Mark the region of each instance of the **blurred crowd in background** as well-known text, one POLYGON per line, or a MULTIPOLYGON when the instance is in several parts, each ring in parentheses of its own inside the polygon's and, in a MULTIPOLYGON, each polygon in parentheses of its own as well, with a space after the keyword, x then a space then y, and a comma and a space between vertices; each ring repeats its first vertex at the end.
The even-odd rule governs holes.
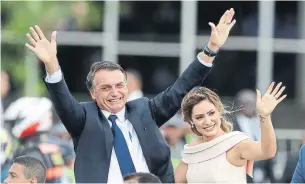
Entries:
MULTIPOLYGON (((57 145, 60 151, 56 152, 57 157, 50 155, 54 168, 61 167, 59 175, 49 176, 50 178, 60 176, 60 183, 74 183, 73 167, 75 154, 72 141, 68 133, 54 112, 52 106, 48 101, 48 97, 42 80, 38 81, 34 86, 40 98, 32 99, 25 89, 26 69, 27 54, 23 44, 29 26, 37 24, 47 31, 55 30, 60 31, 103 32, 103 15, 105 2, 101 1, 95 2, 11 2, 2 2, 1 13, 1 28, 3 32, 1 47, 1 135, 1 182, 4 179, 11 160, 21 147, 27 144, 28 137, 43 136, 45 141, 57 145), (40 128, 35 127, 35 122, 43 122, 44 126, 40 128), (34 116, 33 112, 40 113, 45 116, 34 116)), ((223 96, 228 107, 228 116, 235 130, 243 131, 255 140, 260 140, 260 128, 259 119, 256 114, 256 95, 255 91, 257 62, 256 51, 234 51, 222 51, 216 61, 217 65, 206 81, 205 85, 223 96)), ((119 18, 119 40, 161 42, 171 42, 175 43, 180 41, 180 26, 181 2, 159 1, 154 2, 122 1, 120 5, 119 18)), ((128 73, 129 101, 145 96, 150 98, 165 89, 173 83, 179 74, 179 57, 131 55, 118 55, 118 61, 128 73)), ((288 100, 274 116, 274 129, 291 130, 305 130, 304 114, 305 110, 302 105, 298 105, 296 76, 297 64, 297 53, 274 53, 274 80, 281 80, 287 86, 288 100)), ((221 12, 229 7, 234 7, 236 14, 237 23, 231 34, 235 36, 258 36, 258 2, 214 2, 198 2, 197 29, 197 35, 208 35, 210 31, 207 23, 218 19, 221 12)), ((58 50, 59 62, 65 73, 66 81, 72 93, 81 101, 90 99, 85 84, 76 82, 85 80, 90 64, 102 59, 103 48, 96 46, 72 45, 59 45, 58 50)), ((298 151, 301 145, 305 143, 305 131, 299 139, 278 139, 278 154, 274 159, 255 163, 253 182, 290 183, 298 157, 298 151)), ((175 169, 180 162, 184 145, 191 142, 196 137, 192 132, 189 125, 183 121, 179 112, 161 128, 164 137, 171 149, 172 161, 175 169)), ((282 2, 276 2, 276 9, 274 23, 274 38, 300 39, 300 35, 297 21, 297 7, 299 2, 282 2)), ((37 69, 40 79, 45 75, 43 66, 39 66, 37 69)), ((198 50, 194 50, 194 55, 198 50)))

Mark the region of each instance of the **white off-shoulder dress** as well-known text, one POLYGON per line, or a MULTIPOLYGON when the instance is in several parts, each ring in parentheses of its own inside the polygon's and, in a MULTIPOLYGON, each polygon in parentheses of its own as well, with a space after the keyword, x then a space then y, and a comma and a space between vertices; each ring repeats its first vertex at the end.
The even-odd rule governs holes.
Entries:
POLYGON ((228 161, 226 156, 226 152, 239 143, 244 140, 249 139, 247 135, 243 133, 238 131, 227 133, 214 139, 210 141, 199 144, 194 146, 189 146, 187 143, 184 147, 183 160, 188 165, 188 169, 186 174, 187 182, 190 183, 247 183, 246 176, 247 172, 252 178, 253 162, 249 160, 246 165, 239 167, 233 165, 228 161))

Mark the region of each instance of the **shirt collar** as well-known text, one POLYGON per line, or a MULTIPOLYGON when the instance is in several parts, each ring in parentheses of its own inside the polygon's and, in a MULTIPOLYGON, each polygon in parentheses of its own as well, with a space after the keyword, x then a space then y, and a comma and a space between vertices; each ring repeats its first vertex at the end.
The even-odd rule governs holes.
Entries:
POLYGON ((101 110, 105 117, 108 119, 110 115, 116 115, 118 118, 120 122, 125 122, 125 110, 126 112, 125 106, 122 110, 115 114, 114 114, 110 112, 105 110, 101 110))

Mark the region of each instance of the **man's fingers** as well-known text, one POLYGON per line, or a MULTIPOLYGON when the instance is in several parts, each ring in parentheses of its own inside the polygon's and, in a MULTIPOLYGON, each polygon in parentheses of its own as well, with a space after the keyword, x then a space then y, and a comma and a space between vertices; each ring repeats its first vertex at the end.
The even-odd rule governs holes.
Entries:
POLYGON ((227 13, 228 15, 229 11, 228 9, 222 16, 220 19, 219 24, 225 24, 227 13))
POLYGON ((236 20, 235 19, 230 23, 229 28, 230 31, 235 24, 236 24, 236 20))
POLYGON ((228 13, 226 17, 225 23, 228 24, 230 24, 232 21, 233 15, 234 17, 235 12, 233 8, 231 8, 228 13))
POLYGON ((51 35, 51 43, 56 43, 56 38, 57 32, 55 31, 53 31, 51 35))
POLYGON ((38 35, 35 30, 31 27, 30 26, 30 31, 34 39, 34 40, 39 41, 40 39, 38 35))
POLYGON ((36 46, 36 42, 32 37, 30 34, 26 34, 26 36, 30 42, 35 48, 36 46))
POLYGON ((35 48, 27 43, 26 42, 25 46, 34 52, 34 50, 35 48))
POLYGON ((44 39, 45 37, 42 31, 39 26, 35 25, 35 28, 38 34, 41 39, 44 39))

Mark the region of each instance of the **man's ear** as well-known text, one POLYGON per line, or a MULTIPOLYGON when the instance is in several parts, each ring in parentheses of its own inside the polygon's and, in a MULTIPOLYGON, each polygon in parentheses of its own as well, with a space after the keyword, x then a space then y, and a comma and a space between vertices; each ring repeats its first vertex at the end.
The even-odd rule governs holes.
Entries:
POLYGON ((36 177, 34 177, 30 179, 30 183, 38 183, 38 181, 36 177))

